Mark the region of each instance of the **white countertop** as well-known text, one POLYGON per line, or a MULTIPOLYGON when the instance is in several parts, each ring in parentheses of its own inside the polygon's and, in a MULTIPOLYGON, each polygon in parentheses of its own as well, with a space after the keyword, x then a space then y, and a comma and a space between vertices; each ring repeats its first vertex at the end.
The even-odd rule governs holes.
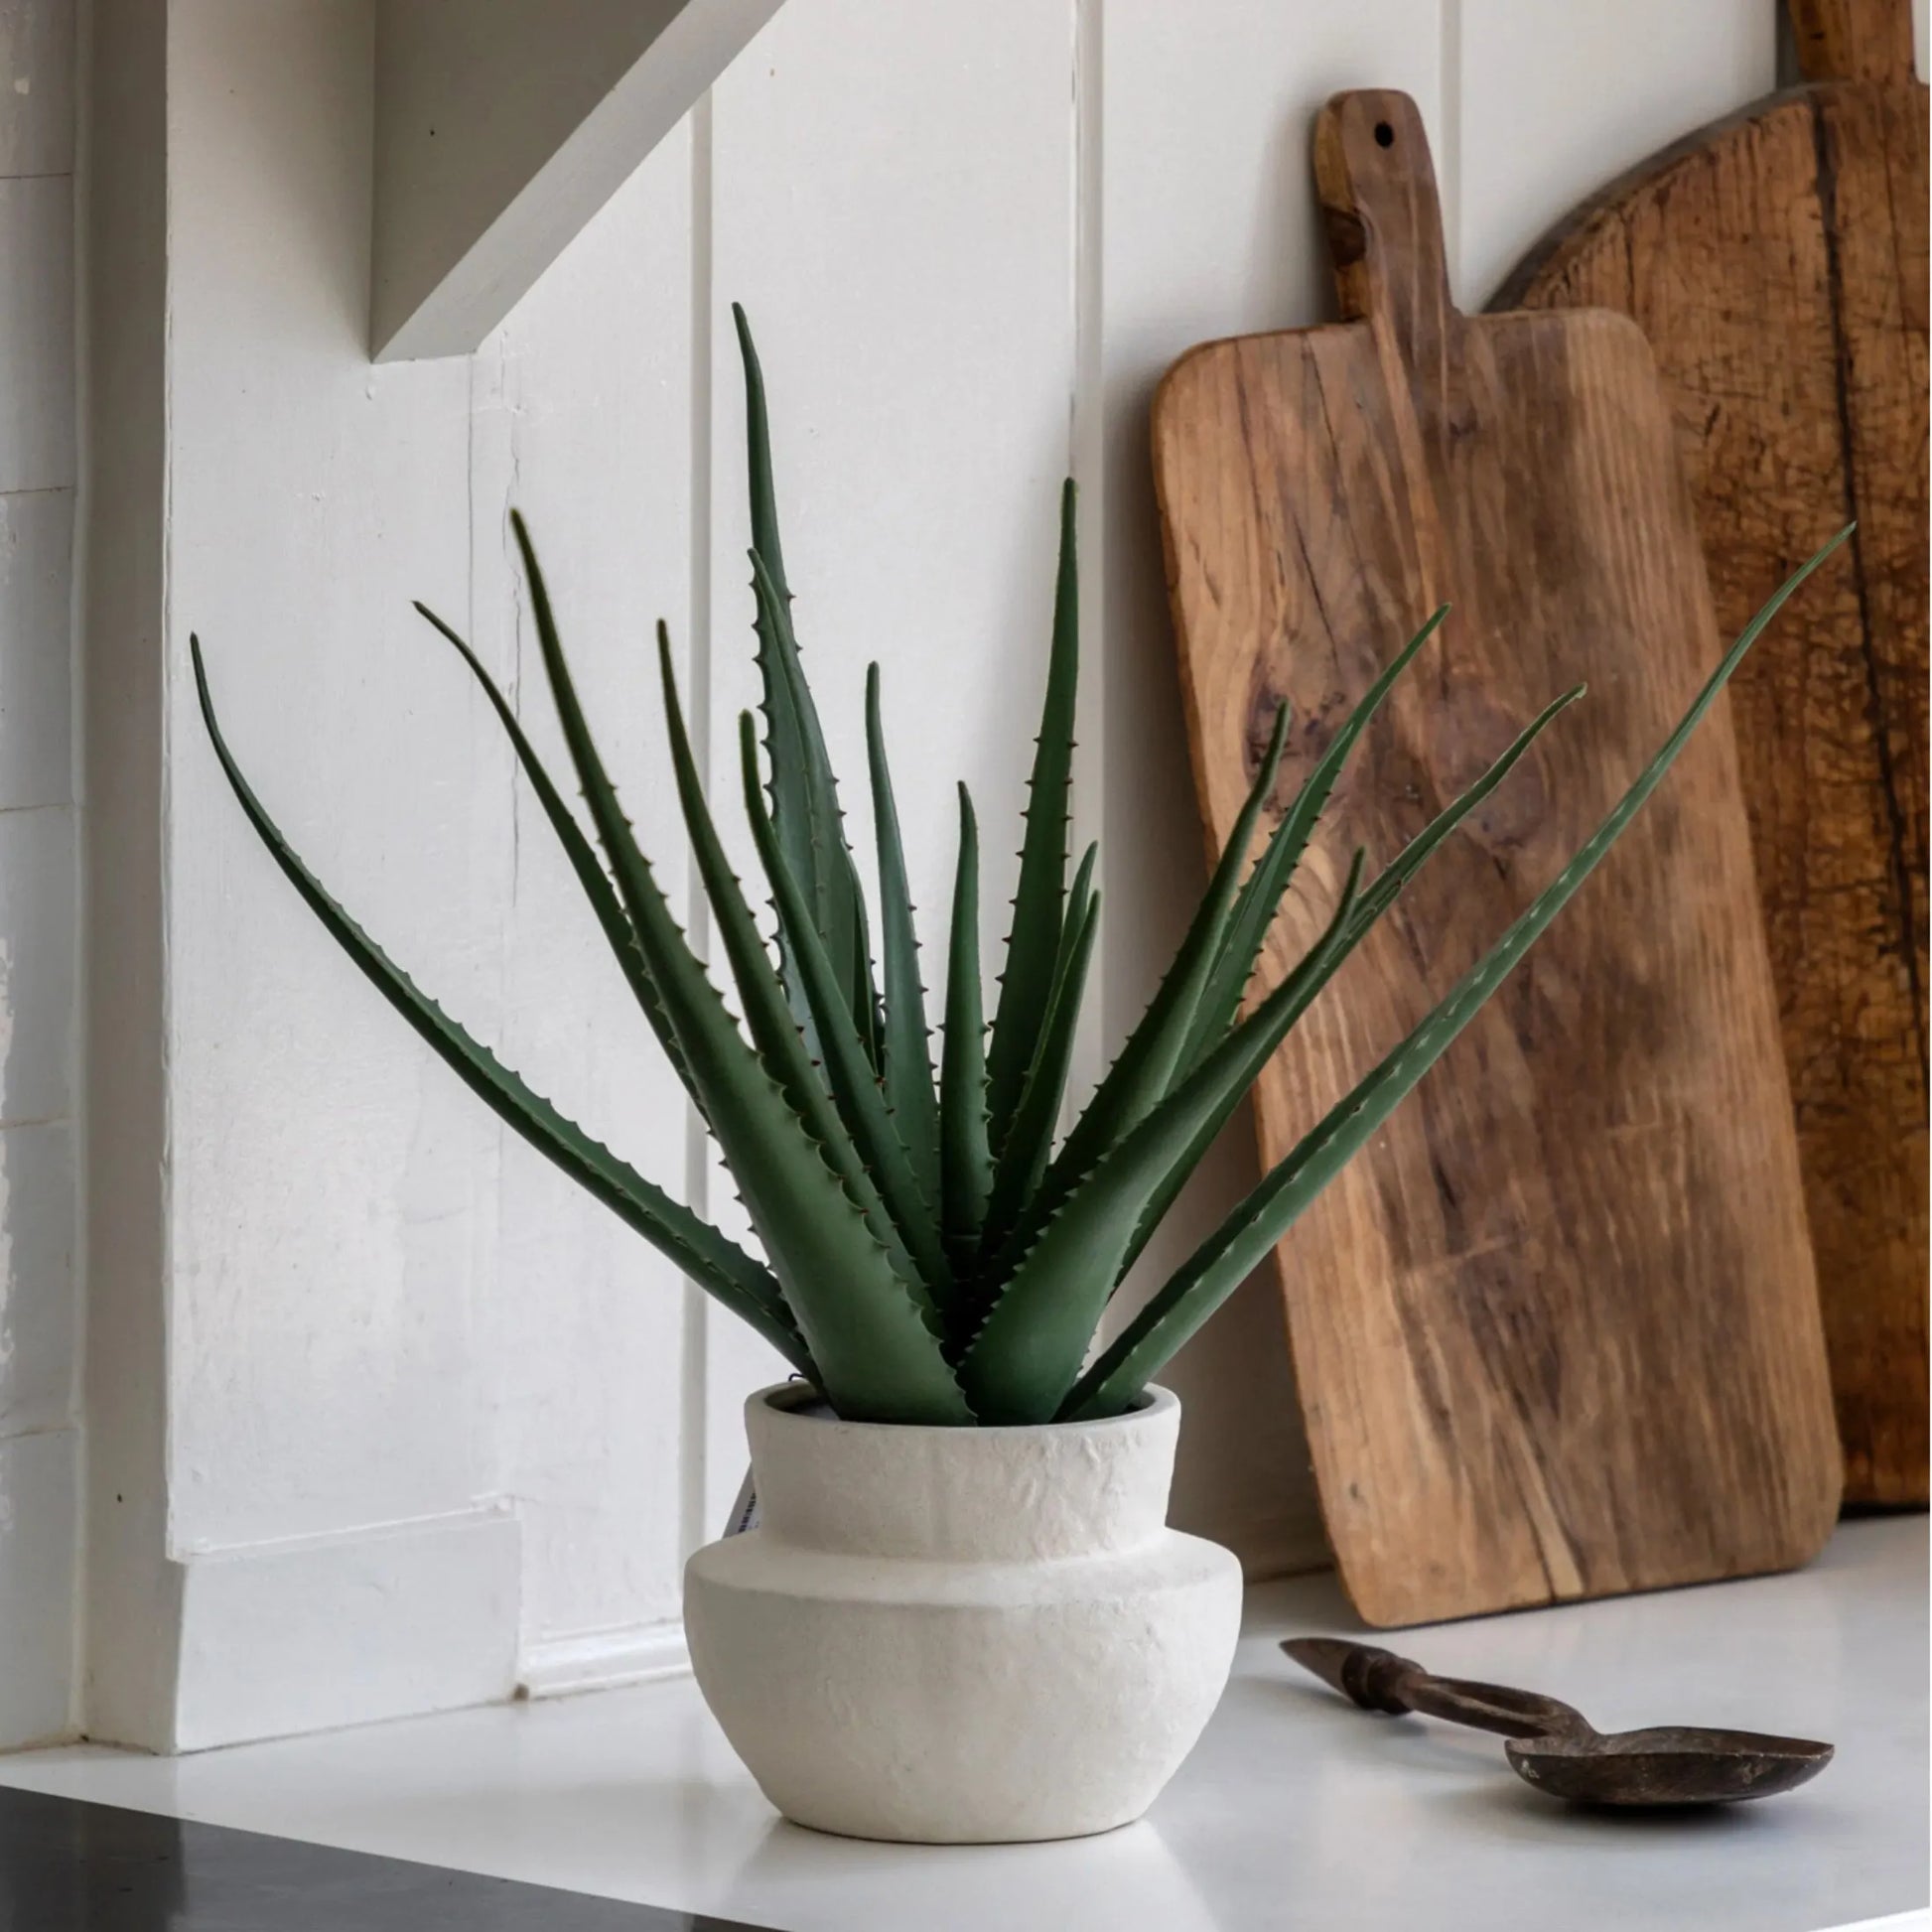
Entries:
POLYGON ((1822 1737, 1838 1743, 1838 1759, 1816 1783, 1784 1799, 1657 1820, 1573 1813, 1528 1790, 1505 1768, 1500 1740, 1419 1720, 1372 1720, 1302 1676, 1274 1647, 1282 1634, 1357 1629, 1325 1575, 1254 1589, 1231 1687, 1200 1747, 1146 1822, 1101 1839, 1023 1848, 891 1849, 820 1837, 779 1823, 730 1752, 687 1679, 550 1702, 483 1709, 165 1760, 80 1746, 0 1758, 1 1783, 808 1932, 917 1927, 923 1932, 1234 1932, 1285 1926, 1318 1932, 1582 1932, 1591 1927, 1817 1932, 1909 1912, 1918 1926, 1928 1897, 1928 1663, 1926 1519, 1917 1516, 1849 1523, 1817 1566, 1796 1575, 1410 1631, 1385 1640, 1434 1669, 1541 1689, 1582 1707, 1600 1727, 1695 1722, 1822 1737))

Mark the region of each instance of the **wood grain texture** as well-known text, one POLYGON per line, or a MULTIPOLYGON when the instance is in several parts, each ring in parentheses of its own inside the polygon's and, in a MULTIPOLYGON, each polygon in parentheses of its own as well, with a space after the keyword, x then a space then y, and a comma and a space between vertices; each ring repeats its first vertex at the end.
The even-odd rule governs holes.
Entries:
POLYGON ((1653 344, 1672 405, 1723 628, 1735 629, 1763 593, 1849 516, 1860 521, 1854 541, 1742 666, 1733 686, 1742 768, 1793 1095, 1851 1499, 1894 1504, 1927 1500, 1927 89, 1912 77, 1909 9, 1898 0, 1809 0, 1792 8, 1807 83, 1670 148, 1607 190, 1549 235, 1503 286, 1498 308, 1613 307, 1636 318, 1653 344))
MULTIPOLYGON (((1836 1517, 1839 1464, 1784 1074, 1728 719, 1716 713, 1611 859, 1410 1101, 1305 1218, 1277 1257, 1323 1512, 1350 1598, 1372 1623, 1402 1623, 1780 1568, 1813 1555, 1836 1517)), ((1282 804, 1384 661, 1440 601, 1454 614, 1363 741, 1270 943, 1261 983, 1272 983, 1325 922, 1354 844, 1385 859, 1482 769, 1548 697, 1587 676, 1593 688, 1439 857, 1264 1073, 1256 1104, 1264 1162, 1273 1163, 1442 994, 1557 871, 1661 741, 1716 659, 1717 635, 1665 406, 1640 332, 1612 314, 1463 318, 1449 301, 1432 168, 1419 115, 1406 95, 1351 93, 1332 101, 1317 125, 1316 166, 1346 322, 1204 345, 1175 364, 1154 404, 1154 455, 1197 782, 1211 841, 1227 835, 1281 697, 1295 705, 1282 804)))

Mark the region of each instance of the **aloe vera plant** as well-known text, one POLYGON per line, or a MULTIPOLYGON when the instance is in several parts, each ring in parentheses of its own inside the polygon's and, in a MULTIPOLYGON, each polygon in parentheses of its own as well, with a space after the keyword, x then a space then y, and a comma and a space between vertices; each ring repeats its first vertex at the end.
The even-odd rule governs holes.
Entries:
POLYGON ((659 664, 678 798, 741 1014, 736 1019, 681 931, 625 817, 576 694, 535 551, 520 518, 512 518, 543 662, 591 828, 586 831, 481 661, 440 618, 417 606, 483 687, 629 988, 735 1176, 763 1256, 747 1252, 574 1125, 430 1000, 329 895, 277 830, 221 738, 198 639, 191 645, 201 706, 215 752, 245 814, 299 894, 391 1006, 504 1121, 763 1336, 846 1418, 904 1424, 1014 1426, 1123 1412, 1416 1084, 1588 876, 1660 780, 1757 634, 1842 535, 1794 575, 1741 633, 1650 763, 1555 880, 1427 1017, 1270 1173, 1093 1360, 1088 1357, 1106 1305, 1209 1145, 1296 1022, 1413 876, 1584 687, 1557 696, 1484 775, 1377 872, 1356 852, 1328 926, 1303 959, 1244 1015, 1241 1008, 1269 929, 1346 758, 1391 687, 1444 618, 1439 610, 1394 658, 1316 762, 1251 866, 1248 857, 1278 776, 1288 719, 1282 715, 1227 846, 1162 986, 1071 1130, 1056 1137, 1100 907, 1091 847, 1067 879, 1078 622, 1072 484, 1063 489, 1056 599, 1008 956, 989 1033, 979 959, 977 819, 963 785, 941 1051, 936 1077, 876 666, 868 676, 865 715, 881 943, 876 970, 866 896, 797 646, 778 531, 763 384, 743 312, 736 311, 746 378, 762 742, 752 714, 741 719, 741 793, 775 917, 775 957, 728 861, 685 730, 667 638, 659 627, 659 664))

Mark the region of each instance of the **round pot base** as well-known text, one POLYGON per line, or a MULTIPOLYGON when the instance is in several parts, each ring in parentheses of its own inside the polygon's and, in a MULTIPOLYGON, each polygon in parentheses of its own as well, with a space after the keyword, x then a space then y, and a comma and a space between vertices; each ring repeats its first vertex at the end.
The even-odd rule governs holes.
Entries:
POLYGON ((771 1803, 793 1822, 840 1837, 944 1844, 1053 1840, 1107 1832, 1140 1818, 1191 1748, 1224 1687, 1238 1628, 1241 1575, 1229 1552, 1164 1525, 1179 1406, 1162 1391, 1132 1414, 1100 1423, 998 1430, 940 1430, 851 1424, 796 1414, 803 1393, 789 1386, 755 1397, 748 1408, 760 1499, 760 1528, 698 1551, 686 1570, 686 1622, 695 1672, 707 1702, 771 1803))

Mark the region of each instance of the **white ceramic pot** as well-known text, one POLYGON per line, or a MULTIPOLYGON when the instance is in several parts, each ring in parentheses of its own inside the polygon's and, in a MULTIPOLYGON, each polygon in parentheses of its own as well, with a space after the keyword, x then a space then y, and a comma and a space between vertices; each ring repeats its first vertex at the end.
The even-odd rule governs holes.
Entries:
POLYGON ((1134 1413, 1107 1421, 1024 1428, 956 1429, 856 1424, 799 1413, 811 1392, 786 1384, 753 1396, 746 1411, 760 1510, 759 1528, 697 1551, 685 1571, 685 1621, 696 1677, 709 1706, 773 1806, 800 1825, 859 1838, 944 1843, 1057 1839, 1107 1831, 1140 1817, 1191 1749, 1225 1686, 1238 1628, 1242 1581, 1230 1552, 1165 1526, 1180 1408, 1173 1394, 1155 1389, 1134 1413))

